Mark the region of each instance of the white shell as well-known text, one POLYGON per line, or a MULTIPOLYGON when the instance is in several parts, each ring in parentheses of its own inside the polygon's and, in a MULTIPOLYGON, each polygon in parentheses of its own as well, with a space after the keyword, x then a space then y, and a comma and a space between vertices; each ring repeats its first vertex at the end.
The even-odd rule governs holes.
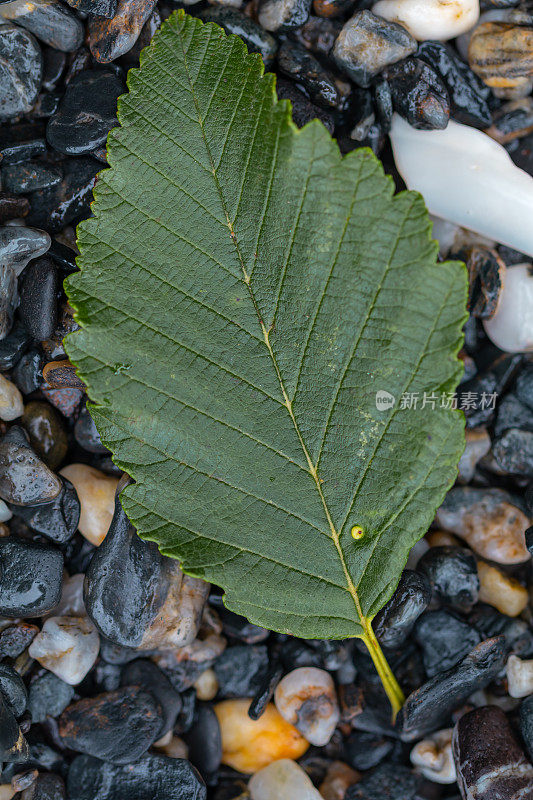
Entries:
POLYGON ((480 15, 479 0, 379 0, 372 8, 373 13, 391 21, 401 24, 419 41, 430 40, 448 40, 469 31, 476 23, 480 15))
POLYGON ((479 130, 451 121, 445 130, 424 131, 413 128, 398 115, 394 114, 390 135, 396 164, 409 189, 421 192, 430 211, 438 216, 498 241, 533 257, 533 178, 514 164, 507 152, 501 145, 479 130))
POLYGON ((506 269, 502 288, 496 312, 490 319, 483 321, 485 331, 493 343, 501 349, 510 352, 520 352, 533 351, 533 268, 531 264, 524 263, 511 266, 506 269))

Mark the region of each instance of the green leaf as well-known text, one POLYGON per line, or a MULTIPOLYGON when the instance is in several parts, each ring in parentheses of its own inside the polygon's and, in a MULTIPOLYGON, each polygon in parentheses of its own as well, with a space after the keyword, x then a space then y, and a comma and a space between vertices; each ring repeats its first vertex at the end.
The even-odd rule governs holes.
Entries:
POLYGON ((318 120, 297 131, 287 102, 276 102, 274 76, 264 75, 260 56, 248 54, 241 40, 179 12, 166 22, 128 78, 129 93, 119 101, 120 126, 109 135, 109 169, 99 174, 93 217, 79 225, 80 273, 68 280, 68 292, 82 329, 67 340, 67 350, 88 385, 97 426, 115 461, 137 481, 123 493, 123 507, 143 537, 157 542, 164 553, 182 560, 185 571, 223 586, 228 607, 261 625, 301 637, 336 638, 368 635, 369 621, 392 594, 411 547, 424 534, 454 477, 463 445, 463 414, 443 408, 400 409, 401 393, 453 392, 462 372, 457 358, 466 301, 466 279, 463 265, 436 262, 436 246, 422 198, 412 191, 393 196, 393 184, 369 149, 359 149, 342 158, 336 144, 318 120), (388 391, 398 399, 392 408, 376 409, 376 391, 388 391))

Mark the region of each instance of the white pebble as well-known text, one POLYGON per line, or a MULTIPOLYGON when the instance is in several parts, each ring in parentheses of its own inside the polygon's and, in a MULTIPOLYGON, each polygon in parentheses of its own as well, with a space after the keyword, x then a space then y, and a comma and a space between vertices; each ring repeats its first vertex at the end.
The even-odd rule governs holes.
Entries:
POLYGON ((289 759, 281 759, 272 763, 255 773, 249 781, 248 788, 252 800, 323 800, 322 796, 314 786, 307 775, 297 763, 289 759))
POLYGON ((393 22, 403 25, 416 40, 423 41, 428 39, 444 41, 460 35, 471 29, 476 23, 480 15, 479 0, 379 0, 372 8, 373 13, 393 22))
POLYGON ((210 701, 216 696, 219 687, 217 677, 213 669, 209 668, 201 673, 193 685, 196 691, 197 699, 201 701, 210 701))
POLYGON ((452 740, 453 728, 438 731, 415 745, 410 754, 411 763, 418 767, 425 778, 438 784, 453 784, 456 780, 456 773, 452 750, 452 740))
POLYGON ((506 269, 496 313, 489 319, 483 321, 485 331, 493 343, 501 349, 510 352, 518 352, 533 351, 533 265, 524 263, 511 266, 506 269))
POLYGON ((7 421, 11 421, 21 416, 24 410, 23 398, 19 390, 16 385, 2 375, 0 375, 0 419, 7 421))
POLYGON ((340 715, 337 700, 334 683, 329 673, 324 670, 312 667, 300 667, 285 675, 276 688, 274 697, 276 708, 284 719, 291 724, 312 744, 318 746, 324 746, 329 742, 339 720, 340 715))
POLYGON ((533 694, 533 659, 527 660, 523 660, 512 654, 507 661, 506 670, 508 685, 508 692, 511 697, 516 698, 522 698, 533 694))
POLYGON ((420 191, 430 211, 440 217, 492 238, 528 255, 533 256, 533 226, 531 222, 533 203, 533 178, 514 164, 507 152, 501 145, 479 130, 451 121, 445 130, 422 131, 413 128, 398 115, 394 114, 390 135, 396 164, 409 189, 420 191))
POLYGON ((83 598, 84 574, 80 573, 70 576, 65 572, 62 587, 62 592, 60 602, 53 610, 50 615, 56 617, 70 616, 77 617, 85 617, 87 614, 83 598))
POLYGON ((0 499, 0 523, 5 522, 12 518, 13 515, 6 503, 0 499))
POLYGON ((88 673, 97 659, 100 643, 99 636, 92 622, 87 617, 77 617, 61 616, 50 618, 46 620, 41 631, 35 638, 30 646, 29 651, 30 656, 35 659, 44 667, 70 685, 78 685, 88 673))

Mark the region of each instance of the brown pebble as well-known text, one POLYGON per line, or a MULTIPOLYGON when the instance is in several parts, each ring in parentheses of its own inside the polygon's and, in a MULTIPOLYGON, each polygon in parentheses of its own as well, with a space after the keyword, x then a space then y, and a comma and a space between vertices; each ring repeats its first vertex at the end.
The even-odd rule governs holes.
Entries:
POLYGON ((150 16, 157 0, 119 0, 116 13, 113 18, 109 19, 102 17, 90 16, 88 25, 90 50, 95 59, 102 63, 108 63, 129 52, 135 43, 145 23, 150 16))
POLYGON ((525 97, 516 100, 512 100, 505 104, 494 113, 492 125, 484 131, 490 136, 501 144, 505 144, 527 135, 533 131, 533 98, 529 97, 525 97))
POLYGON ((468 306, 470 314, 481 319, 489 319, 495 314, 501 293, 505 271, 505 264, 494 249, 480 246, 475 246, 470 248, 466 254, 466 262, 469 278, 469 299, 468 306))
POLYGON ((85 388, 85 383, 76 375, 75 368, 68 360, 66 360, 48 362, 43 368, 43 378, 51 388, 85 388))
POLYGON ((319 787, 319 792, 325 800, 344 800, 348 788, 360 780, 360 773, 353 769, 345 763, 340 761, 333 761, 328 768, 325 778, 319 787))
POLYGON ((501 22, 485 22, 475 28, 469 43, 468 56, 470 67, 487 85, 496 90, 519 90, 527 87, 533 76, 533 29, 501 22))
POLYGON ((4 193, 0 193, 0 223, 9 220, 26 216, 29 212, 30 206, 28 199, 24 197, 15 197, 4 193))
POLYGON ((313 12, 318 16, 324 18, 333 18, 340 17, 353 6, 353 0, 313 0, 313 12))

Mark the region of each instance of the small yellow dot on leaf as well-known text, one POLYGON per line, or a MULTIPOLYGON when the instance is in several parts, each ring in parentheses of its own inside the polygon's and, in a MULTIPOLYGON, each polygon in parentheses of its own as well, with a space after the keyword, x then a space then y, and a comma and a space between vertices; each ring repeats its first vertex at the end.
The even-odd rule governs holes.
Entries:
POLYGON ((353 526, 351 529, 351 534, 354 539, 357 540, 361 539, 364 535, 364 529, 360 526, 353 526))

